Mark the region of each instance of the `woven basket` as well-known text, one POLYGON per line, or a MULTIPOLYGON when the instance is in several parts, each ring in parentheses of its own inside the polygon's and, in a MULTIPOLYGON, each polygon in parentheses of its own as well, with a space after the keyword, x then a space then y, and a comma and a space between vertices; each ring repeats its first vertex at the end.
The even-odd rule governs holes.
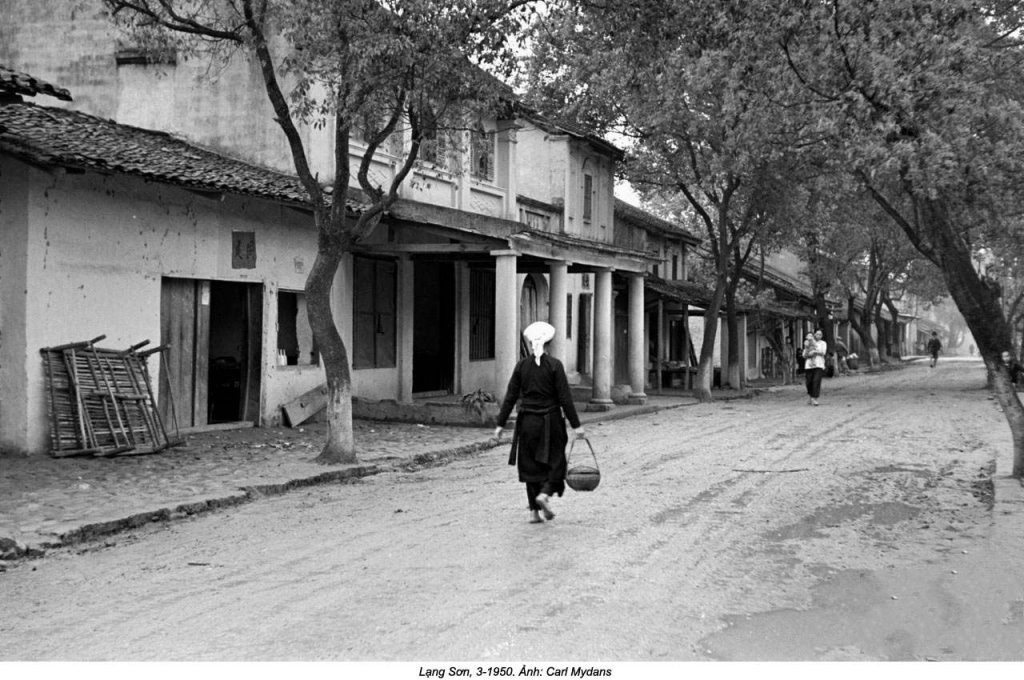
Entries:
POLYGON ((600 482, 600 472, 597 468, 589 466, 581 465, 569 469, 566 474, 566 484, 575 491, 591 491, 597 488, 600 482))
POLYGON ((599 485, 601 476, 592 445, 587 439, 582 439, 587 443, 591 461, 573 463, 572 456, 577 439, 572 442, 568 456, 568 466, 565 481, 568 486, 575 491, 593 491, 599 485))

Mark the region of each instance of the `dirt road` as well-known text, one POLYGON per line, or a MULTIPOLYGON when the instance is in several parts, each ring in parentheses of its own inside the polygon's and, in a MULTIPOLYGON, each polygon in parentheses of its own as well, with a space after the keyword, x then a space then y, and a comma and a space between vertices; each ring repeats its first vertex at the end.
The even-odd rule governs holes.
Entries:
POLYGON ((528 525, 524 491, 507 464, 505 447, 439 468, 381 474, 350 485, 314 488, 48 555, 0 574, 0 660, 317 660, 506 662, 524 660, 634 661, 767 660, 1024 660, 1024 543, 993 531, 989 480, 996 448, 1010 445, 1005 421, 985 393, 981 363, 947 363, 826 381, 821 407, 808 406, 798 386, 746 400, 680 408, 588 429, 604 473, 598 491, 555 499, 556 519, 541 525, 528 525))

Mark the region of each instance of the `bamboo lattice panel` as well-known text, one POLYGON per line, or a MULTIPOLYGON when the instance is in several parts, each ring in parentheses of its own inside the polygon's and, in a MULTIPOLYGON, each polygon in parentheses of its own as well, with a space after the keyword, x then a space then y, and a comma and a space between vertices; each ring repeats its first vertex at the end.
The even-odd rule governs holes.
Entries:
POLYGON ((136 350, 146 342, 125 350, 102 349, 94 345, 102 338, 41 350, 46 374, 51 436, 51 452, 54 456, 91 455, 104 456, 155 452, 169 446, 168 438, 156 406, 145 357, 160 348, 139 355, 136 350))

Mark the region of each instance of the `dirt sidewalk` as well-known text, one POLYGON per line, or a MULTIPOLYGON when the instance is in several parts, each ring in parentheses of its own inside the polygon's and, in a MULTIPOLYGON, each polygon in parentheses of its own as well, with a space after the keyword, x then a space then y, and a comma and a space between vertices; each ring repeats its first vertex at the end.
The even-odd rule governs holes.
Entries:
MULTIPOLYGON (((396 467, 407 469, 438 465, 494 447, 490 427, 484 428, 369 421, 354 422, 360 464, 344 466, 323 466, 314 461, 325 438, 325 423, 314 423, 296 428, 248 428, 187 434, 184 444, 155 454, 106 458, 83 457, 55 458, 40 456, 25 458, 0 457, 0 569, 4 560, 40 555, 48 549, 91 539, 155 521, 164 521, 235 505, 303 486, 342 482, 396 467)), ((583 424, 609 421, 696 402, 691 397, 680 394, 669 396, 651 396, 645 406, 620 406, 605 412, 580 412, 583 424)))

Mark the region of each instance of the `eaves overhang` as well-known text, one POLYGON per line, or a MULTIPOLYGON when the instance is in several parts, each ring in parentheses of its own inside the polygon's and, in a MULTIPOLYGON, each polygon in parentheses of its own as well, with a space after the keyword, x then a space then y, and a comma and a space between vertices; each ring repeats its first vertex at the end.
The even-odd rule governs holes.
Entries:
MULTIPOLYGON (((535 229, 523 223, 502 218, 399 198, 387 211, 386 221, 398 227, 413 230, 418 227, 429 229, 434 235, 447 242, 432 246, 435 255, 440 256, 447 250, 454 254, 467 249, 471 240, 474 244, 471 248, 482 255, 506 251, 521 257, 520 270, 543 268, 552 262, 560 261, 568 263, 570 272, 576 273, 608 269, 640 273, 657 261, 645 252, 620 247, 613 244, 535 229)), ((382 252, 387 251, 394 253, 424 251, 426 246, 419 244, 386 243, 365 246, 382 252)))

